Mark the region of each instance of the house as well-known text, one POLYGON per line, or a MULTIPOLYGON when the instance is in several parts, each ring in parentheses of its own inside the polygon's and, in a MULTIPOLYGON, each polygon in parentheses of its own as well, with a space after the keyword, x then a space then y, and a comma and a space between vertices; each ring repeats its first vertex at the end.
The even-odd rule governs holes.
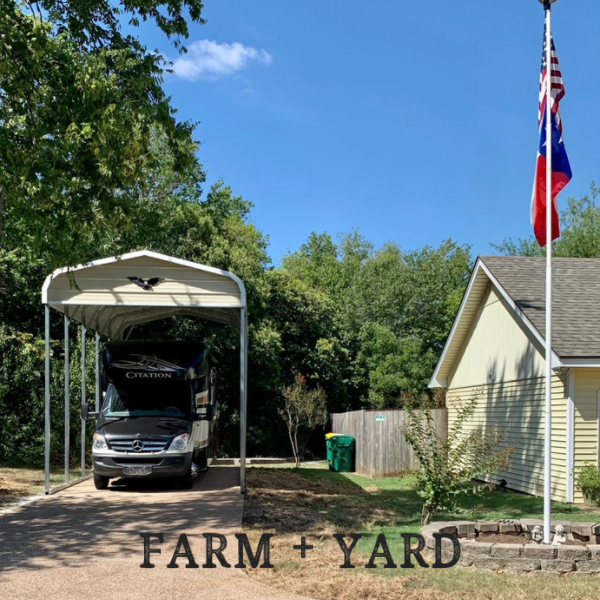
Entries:
MULTIPOLYGON (((482 256, 478 258, 456 318, 429 386, 446 388, 450 428, 456 416, 456 402, 478 396, 477 409, 466 426, 484 426, 497 425, 508 432, 508 442, 517 447, 508 471, 495 474, 491 480, 505 479, 508 487, 535 495, 543 495, 544 475, 543 464, 545 405, 545 257, 482 256)), ((599 464, 600 346, 600 259, 554 258, 553 263, 552 364, 552 498, 559 501, 583 502, 582 493, 574 486, 574 473, 587 461, 599 464)))

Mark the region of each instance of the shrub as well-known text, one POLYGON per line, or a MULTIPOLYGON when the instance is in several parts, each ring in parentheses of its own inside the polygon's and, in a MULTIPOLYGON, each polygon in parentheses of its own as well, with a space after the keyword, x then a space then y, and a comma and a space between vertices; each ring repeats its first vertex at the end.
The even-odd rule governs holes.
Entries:
POLYGON ((411 408, 406 408, 407 424, 404 433, 407 441, 413 448, 420 465, 420 469, 417 476, 418 493, 424 500, 421 519, 422 525, 428 524, 435 512, 453 510, 457 505, 462 495, 471 494, 482 495, 490 485, 473 485, 472 480, 508 468, 514 447, 505 447, 507 433, 500 431, 497 427, 475 428, 465 432, 463 428, 468 420, 473 414, 477 405, 477 396, 465 402, 458 402, 456 409, 456 418, 448 433, 447 439, 442 439, 437 435, 433 418, 430 410, 426 409, 416 413, 411 408))
POLYGON ((578 471, 576 477, 575 484, 581 491, 585 497, 590 499, 593 502, 598 505, 600 504, 600 470, 598 466, 587 461, 578 471))

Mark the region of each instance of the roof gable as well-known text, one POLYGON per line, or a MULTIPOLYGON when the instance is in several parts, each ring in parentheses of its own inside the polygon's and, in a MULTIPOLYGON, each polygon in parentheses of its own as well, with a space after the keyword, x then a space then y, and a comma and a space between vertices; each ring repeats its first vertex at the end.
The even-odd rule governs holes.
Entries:
MULTIPOLYGON (((554 257, 552 263, 552 291, 553 295, 552 326, 552 349, 563 359, 583 358, 588 359, 600 357, 600 259, 574 258, 562 258, 554 257)), ((480 258, 497 280, 541 336, 545 336, 545 275, 546 259, 542 257, 485 256, 480 258)))
MULTIPOLYGON (((515 316, 521 320, 528 335, 545 349, 545 340, 526 314, 507 292, 487 265, 487 257, 479 257, 473 270, 471 278, 444 348, 433 375, 429 383, 429 387, 447 387, 447 380, 460 354, 487 287, 490 282, 505 301, 508 308, 515 316)), ((557 355, 553 351, 553 368, 560 366, 561 362, 557 355)), ((502 259, 511 257, 493 257, 502 259)))

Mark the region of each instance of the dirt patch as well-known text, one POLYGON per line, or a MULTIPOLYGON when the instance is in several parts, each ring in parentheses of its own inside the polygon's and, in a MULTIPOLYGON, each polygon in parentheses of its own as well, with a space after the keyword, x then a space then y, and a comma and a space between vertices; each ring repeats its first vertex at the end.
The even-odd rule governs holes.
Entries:
POLYGON ((5 505, 21 497, 41 493, 44 485, 44 475, 43 471, 35 469, 27 469, 0 467, 0 506, 5 505))
MULTIPOLYGON (((306 543, 315 545, 315 550, 307 552, 306 558, 293 560, 287 563, 277 565, 274 569, 249 569, 249 575, 267 585, 296 594, 322 600, 390 600, 394 599, 411 600, 450 600, 451 595, 432 589, 410 589, 411 584, 418 580, 413 576, 403 576, 387 577, 358 568, 351 570, 338 568, 343 561, 343 554, 335 541, 318 536, 307 536, 306 543)), ((297 535, 287 535, 274 537, 272 543, 272 555, 293 556, 299 554, 292 546, 298 543, 297 535)), ((255 536, 253 547, 258 540, 258 534, 250 534, 255 536)))
POLYGON ((291 470, 284 471, 272 469, 252 468, 247 471, 247 483, 248 491, 245 498, 244 513, 244 523, 246 527, 265 531, 265 527, 279 534, 294 533, 328 533, 355 531, 360 528, 384 522, 391 523, 397 521, 397 514, 392 510, 378 504, 371 494, 341 475, 333 475, 327 479, 307 477, 291 470))
POLYGON ((352 556, 357 567, 351 570, 339 568, 343 561, 343 553, 331 534, 355 532, 382 523, 396 523, 399 516, 378 497, 376 486, 364 489, 341 475, 331 474, 326 478, 288 470, 253 468, 247 471, 247 490, 244 509, 244 525, 253 546, 257 544, 261 533, 270 532, 277 534, 271 543, 274 569, 248 569, 249 575, 270 586, 296 594, 324 600, 448 600, 453 596, 435 589, 411 589, 419 579, 413 575, 399 575, 391 577, 358 566, 366 562, 354 552, 352 556), (299 535, 305 536, 307 544, 312 544, 315 549, 306 552, 305 559, 292 547, 300 543, 299 535))
MULTIPOLYGON (((530 543, 531 539, 529 534, 523 533, 518 535, 496 534, 490 534, 477 537, 474 541, 478 542, 487 543, 516 544, 520 544, 524 545, 530 543)), ((568 540, 566 545, 585 546, 585 542, 573 540, 568 540)))

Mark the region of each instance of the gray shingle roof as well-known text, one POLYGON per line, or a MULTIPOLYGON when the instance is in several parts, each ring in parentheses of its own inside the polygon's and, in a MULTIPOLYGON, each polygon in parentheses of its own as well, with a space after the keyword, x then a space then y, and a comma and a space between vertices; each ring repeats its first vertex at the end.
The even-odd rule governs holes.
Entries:
MULTIPOLYGON (((553 258, 553 283, 552 348, 560 358, 593 358, 600 357, 600 258, 553 258)), ((501 285, 544 338, 545 336, 545 258, 502 256, 482 256, 481 259, 501 285)))

